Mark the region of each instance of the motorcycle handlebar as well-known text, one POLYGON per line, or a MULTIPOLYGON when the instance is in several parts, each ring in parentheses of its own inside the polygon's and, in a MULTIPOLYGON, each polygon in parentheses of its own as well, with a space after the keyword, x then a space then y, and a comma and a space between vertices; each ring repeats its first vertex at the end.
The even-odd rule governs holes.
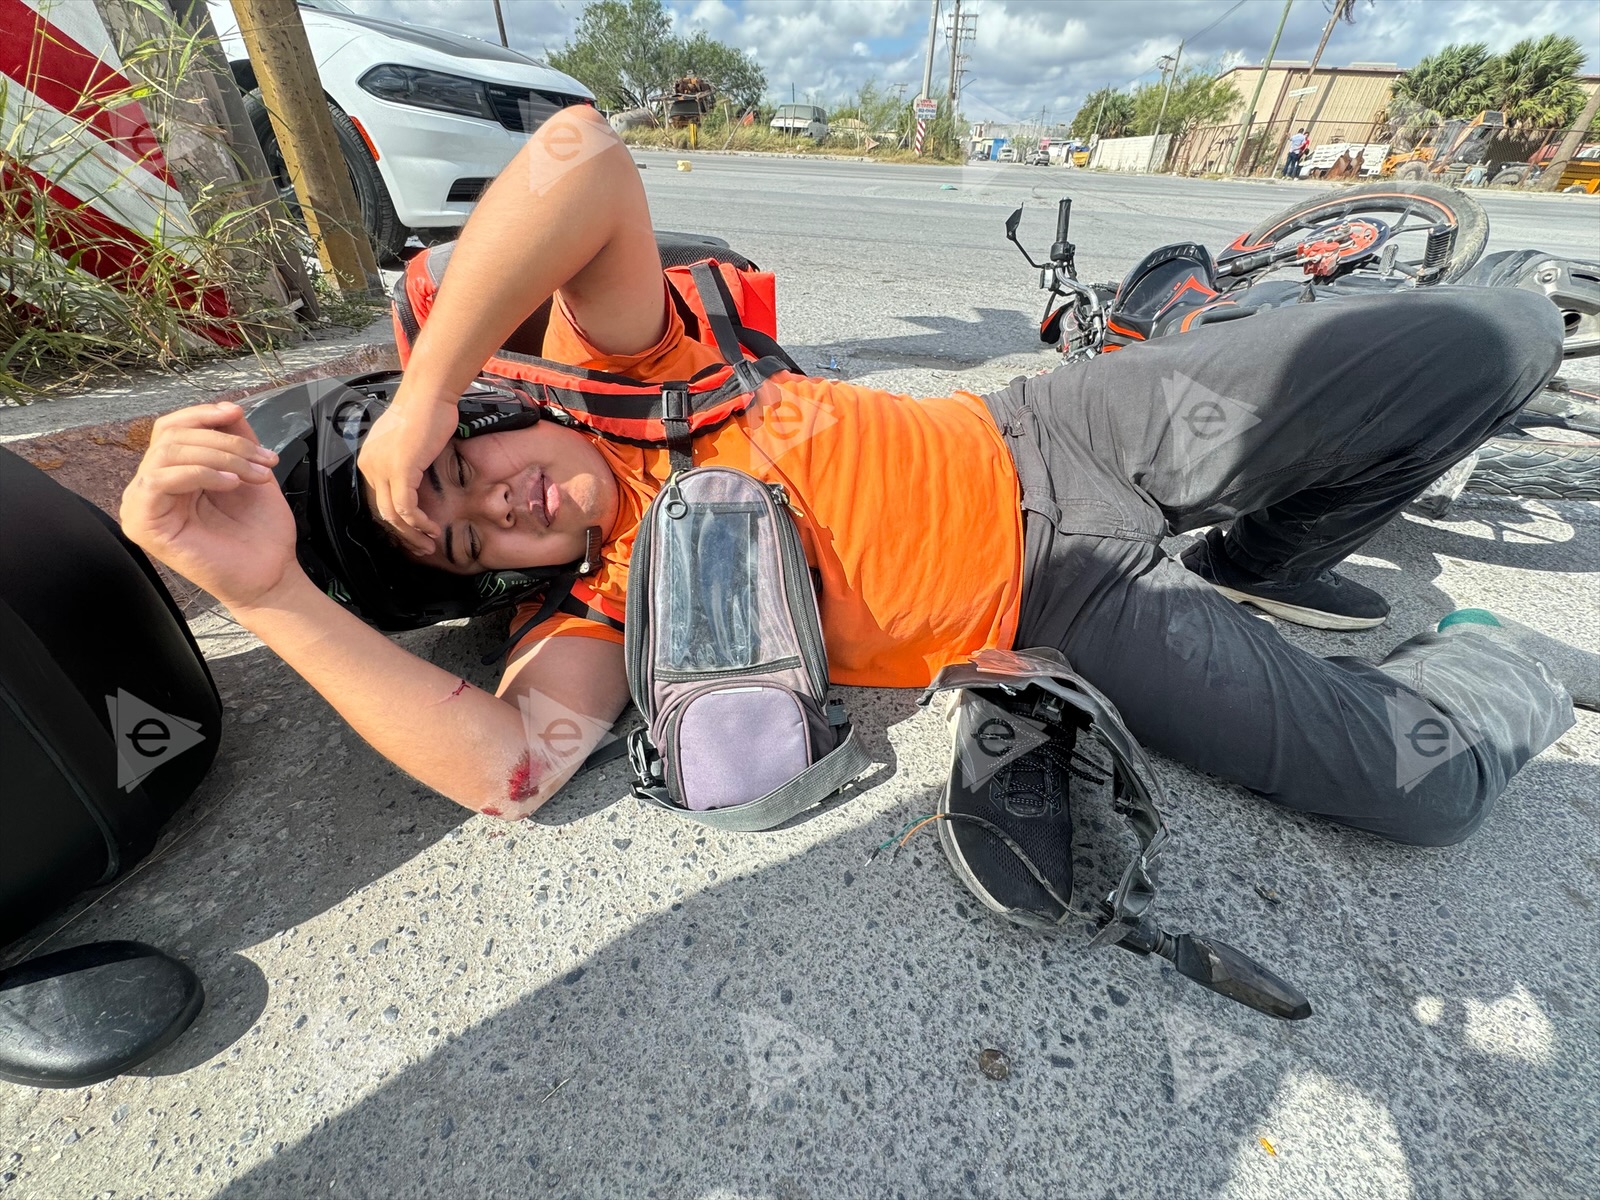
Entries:
POLYGON ((1058 206, 1057 223, 1055 241, 1060 243, 1068 241, 1071 206, 1072 202, 1070 198, 1062 198, 1059 202, 1058 206))

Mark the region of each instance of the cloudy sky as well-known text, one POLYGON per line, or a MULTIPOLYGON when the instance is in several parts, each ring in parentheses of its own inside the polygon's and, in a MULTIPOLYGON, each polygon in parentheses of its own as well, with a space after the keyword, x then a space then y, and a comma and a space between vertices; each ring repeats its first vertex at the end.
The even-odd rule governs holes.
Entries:
MULTIPOLYGON (((1036 119, 1042 108, 1051 120, 1069 120, 1086 94, 1107 83, 1122 85, 1156 76, 1155 61, 1185 38, 1184 61, 1260 62, 1283 6, 1275 0, 963 0, 963 9, 979 14, 962 109, 971 118, 1002 121, 1036 119)), ((820 104, 843 101, 869 78, 916 92, 920 86, 931 2, 927 0, 665 0, 679 30, 701 30, 750 52, 765 67, 772 100, 813 95, 820 104)), ((1587 55, 1585 71, 1600 72, 1600 7, 1592 0, 1357 0, 1355 23, 1335 28, 1323 61, 1331 65, 1388 61, 1404 66, 1452 41, 1482 41, 1499 51, 1525 36, 1556 32, 1577 36, 1587 55)), ((498 40, 491 0, 344 0, 356 11, 498 40)), ((502 0, 511 45, 540 56, 565 44, 585 0, 502 0)), ((1276 57, 1309 60, 1328 15, 1322 0, 1295 0, 1276 57)), ((943 34, 935 68, 936 91, 948 74, 943 34)), ((953 5, 943 0, 941 25, 953 5)))

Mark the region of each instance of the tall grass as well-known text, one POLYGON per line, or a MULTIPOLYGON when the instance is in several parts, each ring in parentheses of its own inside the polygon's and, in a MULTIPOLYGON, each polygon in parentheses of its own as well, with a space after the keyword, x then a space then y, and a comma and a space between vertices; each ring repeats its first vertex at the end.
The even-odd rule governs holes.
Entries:
MULTIPOLYGON (((271 264, 303 251, 304 230, 290 221, 279 202, 258 201, 251 183, 183 179, 191 220, 161 220, 148 243, 130 244, 57 200, 27 169, 64 184, 81 199, 95 204, 121 190, 113 184, 86 195, 84 177, 74 170, 92 153, 88 120, 64 120, 50 110, 13 103, 0 142, 6 185, 0 193, 0 401, 13 404, 79 384, 96 373, 138 366, 170 368, 218 354, 265 350, 294 325, 293 315, 261 283, 271 264), (226 312, 206 311, 206 294, 226 296, 226 312), (51 238, 65 231, 71 240, 51 252, 51 238)), ((219 139, 220 131, 201 119, 194 74, 211 68, 204 40, 179 25, 158 0, 135 0, 141 38, 121 56, 130 87, 99 100, 104 108, 136 100, 151 118, 159 144, 169 147, 194 137, 219 139)), ((121 177, 136 177, 144 169, 107 149, 101 161, 115 161, 121 177)), ((19 99, 0 76, 0 101, 19 99)))

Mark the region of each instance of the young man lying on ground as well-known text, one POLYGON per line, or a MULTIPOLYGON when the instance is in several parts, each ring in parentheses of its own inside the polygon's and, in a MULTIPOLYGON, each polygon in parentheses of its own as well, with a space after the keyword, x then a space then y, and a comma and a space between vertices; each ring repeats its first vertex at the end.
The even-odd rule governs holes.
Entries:
MULTIPOLYGON (((839 684, 915 687, 980 647, 1055 647, 1109 698, 1145 744, 1287 806, 1412 844, 1451 844, 1475 831, 1514 772, 1573 723, 1572 698, 1596 704, 1600 659, 1474 609, 1453 614, 1376 664, 1301 652, 1239 601, 1306 625, 1355 630, 1384 622, 1384 599, 1332 569, 1537 391, 1559 362, 1561 323, 1549 301, 1522 291, 1438 288, 1272 311, 1014 383, 994 396, 911 400, 840 382, 779 376, 749 413, 695 440, 695 462, 732 464, 787 486, 816 573, 831 673, 839 684), (1164 535, 1214 526, 1179 562, 1161 550, 1164 535)), ((550 120, 487 192, 461 237, 394 404, 372 430, 360 458, 375 510, 424 562, 458 573, 570 563, 583 555, 591 526, 603 534, 602 566, 577 591, 588 616, 560 613, 522 638, 493 697, 405 651, 319 593, 296 564, 292 517, 237 406, 207 405, 163 417, 122 508, 124 528, 145 549, 219 598, 393 763, 466 807, 512 820, 556 793, 628 701, 620 632, 629 555, 642 511, 669 473, 666 453, 603 442, 555 423, 454 441, 457 399, 492 352, 554 293, 544 356, 649 382, 688 379, 719 356, 688 337, 666 296, 643 189, 631 157, 592 110, 576 107, 550 120), (582 714, 583 742, 558 759, 531 745, 520 702, 541 713, 582 714)), ((956 822, 944 842, 961 875, 995 911, 1052 919, 1060 910, 980 823, 956 822)), ((1070 817, 1056 800, 1009 803, 1000 777, 983 812, 1044 865, 1070 817)))

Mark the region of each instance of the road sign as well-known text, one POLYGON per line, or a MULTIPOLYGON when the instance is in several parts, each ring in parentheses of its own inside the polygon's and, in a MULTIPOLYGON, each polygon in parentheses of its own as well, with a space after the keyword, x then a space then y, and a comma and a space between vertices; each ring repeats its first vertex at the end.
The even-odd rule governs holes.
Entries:
POLYGON ((935 99, 919 98, 914 101, 914 113, 918 121, 932 121, 937 117, 938 103, 935 99))

